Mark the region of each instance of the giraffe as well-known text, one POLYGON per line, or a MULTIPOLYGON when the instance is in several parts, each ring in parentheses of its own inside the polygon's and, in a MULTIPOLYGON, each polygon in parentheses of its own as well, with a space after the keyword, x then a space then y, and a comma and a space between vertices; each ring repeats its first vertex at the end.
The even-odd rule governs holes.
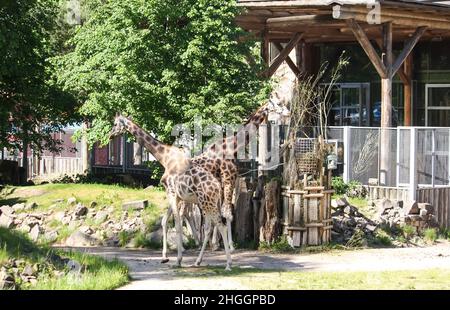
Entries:
MULTIPOLYGON (((286 107, 286 103, 292 100, 292 90, 295 88, 296 78, 289 70, 284 70, 284 72, 278 73, 279 79, 278 87, 274 91, 268 101, 249 116, 247 120, 237 133, 237 135, 225 138, 213 144, 201 154, 192 158, 193 164, 206 170, 215 176, 222 183, 223 203, 221 207, 222 216, 226 219, 229 247, 232 252, 234 249, 231 224, 233 220, 233 194, 238 175, 238 170, 235 157, 242 149, 246 147, 249 141, 246 139, 238 141, 237 137, 244 135, 253 129, 257 130, 262 123, 266 120, 271 111, 286 117, 290 114, 286 107)), ((166 236, 163 240, 163 253, 162 262, 164 263, 168 261, 166 254, 167 245, 166 236)), ((163 220, 163 237, 167 235, 167 219, 170 214, 167 214, 163 220)), ((214 235, 218 229, 214 226, 214 235)), ((205 239, 210 237, 207 233, 205 239)))
MULTIPOLYGON (((166 192, 170 207, 174 216, 177 234, 177 265, 181 267, 182 255, 182 226, 179 209, 182 201, 197 204, 201 210, 209 227, 207 233, 209 236, 212 225, 217 226, 225 245, 225 249, 227 260, 226 270, 231 270, 231 257, 228 245, 228 240, 227 227, 222 221, 222 217, 220 208, 222 195, 222 191, 221 184, 215 176, 200 166, 195 165, 186 155, 184 150, 177 147, 164 144, 143 130, 130 119, 121 115, 116 115, 110 137, 128 132, 136 137, 137 142, 143 144, 146 148, 164 168, 165 171, 161 180, 166 192)), ((207 241, 206 237, 200 252, 195 264, 199 265, 202 260, 207 241)))

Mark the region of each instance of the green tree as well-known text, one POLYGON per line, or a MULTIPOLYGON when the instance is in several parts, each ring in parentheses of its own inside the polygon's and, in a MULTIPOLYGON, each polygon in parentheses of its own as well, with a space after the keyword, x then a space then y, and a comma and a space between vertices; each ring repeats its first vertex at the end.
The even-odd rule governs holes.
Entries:
POLYGON ((66 90, 70 91, 83 103, 80 112, 91 121, 88 137, 90 144, 98 140, 107 142, 107 134, 111 127, 113 115, 117 112, 126 112, 140 124, 167 140, 174 124, 193 121, 195 115, 201 115, 204 123, 238 121, 258 104, 266 93, 266 84, 258 75, 262 68, 255 46, 255 42, 238 39, 247 34, 234 23, 235 17, 239 12, 234 0, 130 0, 114 1, 84 0, 85 7, 89 8, 88 17, 77 30, 75 35, 69 42, 73 50, 57 59, 59 80, 66 90), (247 61, 249 54, 257 61, 247 61))
POLYGON ((58 149, 58 141, 52 140, 52 133, 59 130, 65 123, 75 120, 74 98, 60 89, 56 85, 53 75, 54 69, 47 59, 54 56, 59 52, 57 31, 58 27, 57 17, 59 7, 57 0, 2 0, 0 6, 0 147, 19 148, 30 146, 37 152, 43 149, 58 149))

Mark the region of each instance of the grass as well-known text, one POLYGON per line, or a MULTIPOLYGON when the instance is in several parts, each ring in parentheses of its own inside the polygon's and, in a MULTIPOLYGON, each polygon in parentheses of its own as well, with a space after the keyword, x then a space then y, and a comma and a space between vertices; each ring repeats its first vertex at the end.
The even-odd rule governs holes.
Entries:
POLYGON ((438 238, 438 234, 437 230, 432 228, 427 228, 423 233, 425 242, 429 244, 434 244, 438 238))
POLYGON ((406 271, 355 272, 337 272, 293 271, 267 270, 260 269, 238 268, 234 267, 231 272, 226 272, 223 267, 203 267, 194 271, 190 270, 180 270, 175 273, 179 276, 186 278, 190 277, 203 278, 207 278, 216 277, 218 281, 230 280, 239 282, 250 289, 263 289, 267 290, 276 289, 285 289, 289 290, 296 289, 326 289, 347 290, 392 289, 396 290, 403 289, 409 290, 416 289, 450 289, 450 269, 437 269, 406 271))
POLYGON ((126 266, 116 259, 109 261, 97 256, 84 254, 79 252, 59 252, 62 256, 67 257, 80 263, 86 270, 80 274, 70 274, 57 278, 44 277, 34 286, 29 287, 29 289, 38 290, 104 290, 113 289, 128 283, 128 270, 126 266))
POLYGON ((73 251, 69 252, 53 249, 35 244, 24 234, 20 232, 4 228, 0 228, 0 267, 7 265, 10 259, 23 260, 24 264, 39 265, 39 272, 36 285, 32 285, 28 283, 21 283, 19 279, 18 285, 20 289, 112 289, 128 283, 128 269, 124 264, 116 260, 109 261, 97 256, 89 255, 73 251), (64 264, 60 262, 55 262, 51 257, 56 254, 65 259, 71 259, 76 261, 83 267, 84 271, 80 274, 68 273, 64 264), (64 271, 61 277, 56 277, 54 270, 64 271))
POLYGON ((0 204, 7 204, 13 202, 24 202, 29 203, 34 202, 38 204, 38 210, 45 210, 52 205, 54 205, 57 199, 66 199, 73 196, 80 202, 89 207, 90 201, 96 201, 98 206, 113 206, 116 208, 121 207, 122 202, 127 201, 148 199, 153 204, 160 206, 166 206, 165 194, 163 190, 155 189, 147 191, 140 189, 129 188, 117 185, 91 184, 45 184, 43 185, 15 187, 12 193, 0 200, 0 204))
MULTIPOLYGON (((46 184, 33 186, 9 187, 3 190, 0 196, 0 205, 7 204, 11 205, 18 202, 35 203, 39 206, 32 212, 40 212, 49 210, 50 208, 56 212, 75 208, 67 206, 67 199, 70 197, 76 197, 77 201, 90 208, 98 211, 107 206, 108 208, 112 207, 112 211, 109 215, 110 219, 117 220, 123 216, 122 203, 126 201, 141 200, 145 199, 149 201, 149 207, 140 212, 141 217, 146 225, 148 231, 152 231, 158 219, 164 211, 167 204, 166 197, 164 191, 158 188, 154 188, 150 190, 146 190, 126 187, 118 185, 92 184, 80 184, 66 183, 64 184, 46 184), (96 202, 95 206, 90 207, 92 201, 96 202)), ((63 224, 59 221, 54 219, 45 225, 50 228, 58 231, 58 236, 55 242, 61 242, 68 238, 76 229, 63 224)), ((86 218, 83 223, 94 229, 99 229, 102 223, 93 218, 86 218)), ((121 246, 127 245, 135 236, 132 234, 121 233, 119 236, 121 246)), ((143 236, 136 236, 139 246, 146 245, 153 247, 157 246, 145 242, 143 236)), ((136 210, 128 210, 129 217, 133 217, 138 214, 136 210)))

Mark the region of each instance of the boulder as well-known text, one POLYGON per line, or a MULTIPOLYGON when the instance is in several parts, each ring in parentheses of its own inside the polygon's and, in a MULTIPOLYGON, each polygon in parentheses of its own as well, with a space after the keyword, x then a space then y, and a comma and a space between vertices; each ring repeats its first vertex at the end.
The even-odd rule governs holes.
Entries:
POLYGON ((77 199, 74 197, 69 197, 67 200, 67 205, 69 206, 73 206, 77 203, 77 199))
POLYGON ((148 207, 148 200, 137 200, 139 201, 134 201, 126 202, 122 204, 122 209, 125 210, 140 210, 144 209, 148 207))
POLYGON ((38 204, 34 202, 33 202, 26 204, 26 205, 25 209, 28 210, 32 210, 37 208, 38 206, 38 204))
POLYGON ((0 290, 14 289, 15 287, 15 280, 13 276, 9 273, 3 270, 1 271, 0 272, 0 290))
POLYGON ((37 241, 39 237, 40 233, 40 226, 38 225, 34 225, 31 229, 31 231, 29 233, 30 238, 34 241, 37 241))
POLYGON ((36 272, 35 271, 31 265, 26 265, 23 270, 21 274, 21 275, 26 276, 34 276, 36 272))
POLYGON ((74 211, 74 215, 77 217, 80 217, 86 215, 88 211, 88 208, 84 206, 81 204, 77 204, 77 205, 74 211))
POLYGON ((105 222, 108 218, 109 217, 109 213, 106 211, 98 211, 95 216, 94 218, 97 223, 101 223, 105 222))
POLYGON ((2 213, 0 216, 0 227, 4 227, 10 229, 8 228, 12 228, 14 223, 14 219, 5 214, 2 213))
POLYGON ((394 205, 392 201, 388 199, 384 198, 380 200, 379 200, 376 202, 375 202, 378 212, 378 214, 383 214, 394 208, 394 205))
POLYGON ((88 235, 92 235, 94 233, 93 228, 92 230, 89 226, 85 225, 86 226, 81 226, 79 229, 79 231, 88 235))
POLYGON ((55 229, 54 231, 50 231, 45 233, 44 236, 45 240, 48 242, 55 242, 57 239, 59 234, 58 233, 55 229))
POLYGON ((69 260, 66 265, 67 269, 72 273, 80 273, 82 269, 82 267, 80 263, 74 260, 69 260))
POLYGON ((17 211, 21 211, 26 209, 26 207, 25 203, 17 203, 13 205, 12 208, 13 210, 17 212, 17 211))
POLYGON ((420 212, 420 210, 417 202, 415 201, 406 201, 405 203, 404 201, 403 210, 405 215, 410 215, 419 214, 420 212))
POLYGON ((2 214, 9 215, 9 216, 15 213, 15 210, 11 207, 7 205, 4 205, 0 207, 0 214, 2 214))
POLYGON ((89 209, 90 207, 91 209, 96 207, 98 205, 96 201, 91 201, 89 205, 89 209))
POLYGON ((76 247, 83 246, 92 246, 97 244, 97 240, 89 235, 79 231, 76 231, 70 235, 65 242, 65 245, 70 246, 76 247))
POLYGON ((422 210, 426 210, 428 214, 434 214, 434 206, 428 203, 419 203, 417 204, 419 209, 422 210))
POLYGON ((336 199, 336 203, 337 207, 345 207, 349 205, 349 204, 348 200, 344 197, 339 197, 341 198, 336 199))

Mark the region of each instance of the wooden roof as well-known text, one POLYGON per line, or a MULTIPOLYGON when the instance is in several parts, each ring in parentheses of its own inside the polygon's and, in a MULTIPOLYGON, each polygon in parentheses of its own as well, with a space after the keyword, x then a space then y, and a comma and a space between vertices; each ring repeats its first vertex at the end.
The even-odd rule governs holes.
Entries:
MULTIPOLYGON (((287 41, 294 33, 303 32, 305 42, 349 42, 357 40, 348 25, 349 20, 355 20, 363 29, 370 39, 380 39, 382 35, 380 24, 368 22, 367 16, 372 11, 368 4, 373 4, 373 0, 302 0, 280 1, 254 0, 238 0, 238 5, 245 8, 245 12, 237 18, 238 24, 245 29, 258 35, 264 35, 271 40, 287 41), (339 11, 333 10, 335 4, 340 4, 339 11)), ((426 27, 426 31, 420 40, 431 40, 450 39, 450 1, 422 0, 379 0, 381 7, 380 23, 393 22, 393 40, 403 42, 412 36, 419 27, 426 27)))

